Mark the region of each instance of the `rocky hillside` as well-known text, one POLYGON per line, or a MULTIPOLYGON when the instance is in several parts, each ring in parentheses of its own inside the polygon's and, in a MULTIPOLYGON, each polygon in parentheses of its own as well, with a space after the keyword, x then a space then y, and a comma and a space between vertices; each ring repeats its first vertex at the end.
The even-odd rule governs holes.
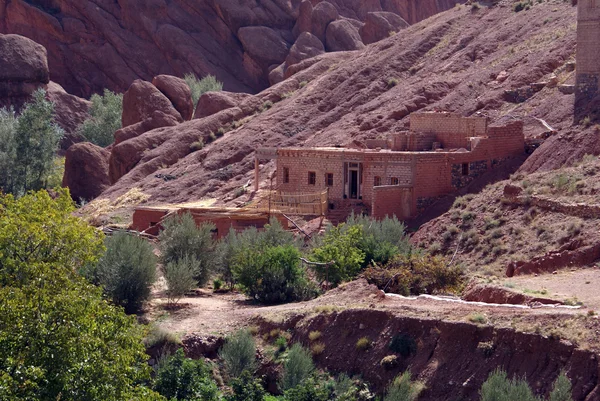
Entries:
POLYGON ((452 7, 462 0, 333 0, 329 2, 316 0, 271 0, 232 1, 228 0, 122 1, 87 0, 0 0, 0 33, 18 34, 31 38, 48 49, 51 78, 73 94, 86 97, 105 88, 122 92, 137 78, 151 80, 155 75, 166 74, 181 76, 192 71, 200 76, 212 73, 225 83, 225 88, 232 91, 256 92, 268 87, 270 71, 284 62, 300 33, 306 30, 315 34, 321 43, 322 51, 352 50, 360 48, 404 27, 406 23, 414 23, 452 7))
MULTIPOLYGON (((557 137, 580 135, 578 127, 572 127, 573 96, 565 85, 573 82, 574 74, 576 8, 562 1, 539 2, 527 10, 515 12, 512 1, 503 1, 489 8, 479 5, 459 6, 414 25, 382 41, 357 51, 328 53, 303 61, 294 68, 295 75, 255 96, 235 97, 226 93, 215 95, 208 103, 219 106, 207 115, 172 127, 155 129, 129 139, 113 147, 110 159, 110 176, 114 184, 100 197, 112 202, 135 187, 148 203, 181 202, 206 198, 217 198, 242 203, 249 200, 242 189, 253 177, 253 151, 260 146, 315 146, 345 144, 355 139, 376 138, 407 127, 410 113, 420 110, 454 111, 467 115, 478 113, 487 115, 494 121, 515 118, 524 118, 528 139, 547 131, 537 119, 543 119, 558 132, 557 137), (194 146, 200 139, 203 147, 194 146)), ((576 140, 571 142, 571 155, 575 149, 588 149, 588 142, 576 140)), ((260 168, 264 180, 273 166, 269 163, 260 168)), ((544 145, 535 153, 555 154, 544 145)), ((547 155, 529 170, 545 165, 547 155)))

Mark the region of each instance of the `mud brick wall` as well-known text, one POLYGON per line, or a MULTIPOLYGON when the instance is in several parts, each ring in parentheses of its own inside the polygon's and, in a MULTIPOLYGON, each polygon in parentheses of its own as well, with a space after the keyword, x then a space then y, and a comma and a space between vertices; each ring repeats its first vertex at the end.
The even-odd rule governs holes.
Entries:
POLYGON ((421 198, 434 198, 448 193, 452 191, 451 178, 451 165, 448 160, 446 154, 442 153, 426 152, 428 153, 415 154, 416 162, 414 177, 414 193, 413 212, 417 210, 416 199, 421 198))
MULTIPOLYGON (((597 96, 599 91, 600 63, 600 2, 597 0, 579 0, 578 5, 577 38, 576 83, 575 105, 577 114, 588 112, 587 107, 589 102, 597 96)), ((585 115, 576 115, 576 119, 582 119, 585 115)))
POLYGON ((469 144, 468 137, 482 136, 486 136, 488 119, 484 117, 463 117, 459 114, 447 113, 419 113, 411 115, 410 120, 410 130, 414 132, 431 133, 435 134, 436 141, 441 143, 443 148, 468 148, 469 144))
POLYGON ((451 173, 452 185, 454 189, 459 189, 467 185, 471 182, 476 178, 484 174, 488 169, 488 161, 486 160, 481 161, 466 163, 468 165, 467 174, 464 174, 464 164, 453 164, 451 173))
POLYGON ((158 235, 160 228, 159 222, 170 212, 166 209, 147 209, 141 208, 135 210, 133 216, 133 221, 130 227, 133 230, 140 231, 144 231, 149 234, 154 235, 158 235))
POLYGON ((377 219, 381 219, 394 216, 401 220, 410 218, 412 214, 412 188, 399 186, 380 186, 373 189, 373 201, 372 216, 377 219))

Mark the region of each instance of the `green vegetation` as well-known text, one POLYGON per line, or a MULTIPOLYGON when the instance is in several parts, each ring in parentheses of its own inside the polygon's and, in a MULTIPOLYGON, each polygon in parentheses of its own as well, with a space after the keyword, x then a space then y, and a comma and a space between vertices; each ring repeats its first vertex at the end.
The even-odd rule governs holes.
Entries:
POLYGON ((0 109, 0 170, 3 174, 0 178, 0 189, 6 193, 10 193, 20 196, 31 190, 37 190, 48 187, 49 181, 56 170, 55 157, 59 142, 63 135, 63 131, 53 122, 54 110, 54 104, 45 98, 45 91, 40 89, 34 93, 32 102, 28 104, 18 118, 12 110, 0 109))
POLYGON ((233 395, 227 397, 227 401, 261 401, 265 400, 266 392, 262 386, 261 380, 254 378, 250 372, 244 371, 239 378, 233 379, 231 386, 233 391, 233 395))
POLYGON ((422 385, 411 381, 411 375, 410 371, 406 371, 401 375, 395 378, 391 385, 388 388, 383 401, 415 401, 422 390, 422 385))
POLYGON ((227 370, 232 377, 240 377, 244 371, 249 371, 253 374, 256 367, 256 345, 254 339, 248 330, 241 330, 225 338, 227 339, 219 354, 223 361, 227 370))
POLYGON ((364 351, 370 348, 372 344, 370 339, 366 337, 362 337, 357 341, 356 345, 356 349, 360 351, 364 351))
POLYGON ((310 352, 305 349, 300 345, 296 343, 290 349, 286 360, 284 364, 284 371, 281 383, 281 387, 284 391, 289 390, 301 384, 311 376, 315 369, 310 352))
POLYGON ((167 284, 167 289, 166 293, 168 298, 168 302, 172 305, 177 303, 185 294, 197 287, 197 282, 194 277, 199 268, 199 263, 196 259, 189 255, 186 255, 181 259, 169 262, 163 267, 163 274, 167 284))
POLYGON ((203 78, 199 80, 194 74, 190 73, 185 75, 184 79, 190 88, 191 90, 194 107, 196 107, 199 99, 204 93, 208 92, 217 91, 221 91, 224 85, 216 79, 213 75, 208 75, 203 78))
POLYGON ((28 194, 16 201, 11 195, 0 196, 0 313, 0 399, 13 400, 109 401, 159 399, 149 390, 140 386, 151 378, 142 342, 143 331, 136 323, 135 318, 126 316, 120 308, 111 305, 103 299, 101 290, 87 283, 77 272, 85 265, 97 263, 103 251, 103 241, 100 233, 72 215, 74 207, 67 190, 59 190, 57 199, 53 199, 44 191, 28 194))
POLYGON ((389 345, 389 349, 394 352, 399 354, 405 358, 417 353, 417 346, 415 340, 411 336, 401 333, 394 336, 391 341, 389 345))
POLYGON ((78 129, 78 132, 88 141, 102 147, 106 147, 114 142, 114 133, 122 127, 122 107, 123 94, 117 94, 105 88, 103 95, 94 94, 91 98, 90 117, 84 121, 78 129))
POLYGON ((193 259, 196 263, 196 270, 194 276, 199 286, 203 286, 208 281, 211 271, 215 245, 213 240, 212 233, 215 228, 213 224, 202 224, 198 226, 189 212, 181 215, 174 215, 166 219, 163 223, 163 229, 159 235, 162 262, 166 264, 180 261, 186 258, 193 259))
MULTIPOLYGON (((528 401, 542 401, 543 398, 535 396, 525 380, 513 379, 509 379, 504 371, 498 369, 492 372, 480 390, 480 401, 509 401, 513 400, 528 401)), ((553 389, 548 399, 550 401, 572 401, 571 392, 571 384, 569 380, 562 371, 553 385, 553 389)))
POLYGON ((167 358, 157 369, 154 390, 170 400, 201 401, 216 401, 221 400, 220 392, 211 375, 211 369, 201 360, 193 360, 185 357, 182 349, 178 349, 173 356, 167 358))

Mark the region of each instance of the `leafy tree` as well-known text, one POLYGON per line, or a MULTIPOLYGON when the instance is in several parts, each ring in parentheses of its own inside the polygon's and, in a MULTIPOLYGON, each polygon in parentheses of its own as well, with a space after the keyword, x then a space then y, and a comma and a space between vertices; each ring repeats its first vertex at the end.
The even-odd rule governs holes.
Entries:
POLYGON ((309 377, 290 389, 285 390, 284 395, 285 401, 326 401, 330 399, 331 392, 330 389, 325 386, 323 382, 316 377, 309 377))
POLYGON ((12 193, 24 193, 30 190, 38 190, 46 187, 47 181, 53 170, 53 163, 55 154, 58 148, 58 144, 64 133, 53 121, 54 113, 54 104, 45 98, 45 91, 40 89, 33 94, 33 101, 27 105, 17 120, 15 135, 15 153, 14 168, 16 181, 12 193))
POLYGON ((271 304, 288 302, 306 298, 309 291, 307 282, 300 264, 301 253, 292 244, 282 246, 271 246, 264 248, 248 248, 237 254, 233 272, 236 281, 241 285, 244 292, 260 302, 271 304))
POLYGON ((233 395, 227 397, 227 401, 263 401, 266 393, 261 383, 261 380, 254 378, 251 373, 246 370, 242 373, 240 377, 233 380, 231 386, 233 390, 233 395))
POLYGON ((156 259, 151 245, 143 238, 123 233, 117 233, 106 240, 107 251, 99 262, 93 274, 85 275, 94 283, 102 285, 105 291, 112 299, 115 304, 123 306, 127 313, 137 313, 141 308, 144 302, 150 297, 152 285, 156 279, 156 259))
POLYGON ((564 371, 562 371, 554 382, 552 391, 549 397, 549 401, 573 401, 572 396, 572 386, 570 381, 566 375, 564 371))
POLYGON ((387 390, 383 401, 412 401, 416 400, 422 388, 418 383, 411 382, 411 375, 410 371, 405 371, 401 376, 396 377, 387 390))
POLYGON ((159 238, 162 257, 162 262, 166 264, 184 259, 187 256, 196 259, 198 268, 194 277, 201 287, 208 281, 213 263, 215 244, 213 238, 212 233, 215 228, 214 224, 208 224, 204 223, 198 226, 189 212, 181 215, 174 215, 166 219, 163 224, 163 230, 159 233, 159 238))
POLYGON ((533 394, 526 381, 515 379, 512 380, 508 379, 506 372, 499 370, 495 370, 482 385, 480 392, 481 401, 511 401, 515 400, 524 401, 540 401, 540 399, 533 394))
POLYGON ((222 91, 223 84, 217 80, 213 75, 208 75, 203 78, 199 80, 194 74, 190 73, 184 76, 184 79, 190 88, 191 90, 193 103, 195 107, 196 106, 200 97, 204 93, 212 91, 222 91))
POLYGON ((71 214, 75 209, 67 190, 59 190, 57 199, 51 199, 47 192, 30 193, 17 200, 11 195, 0 196, 0 311, 0 399, 12 400, 43 401, 47 400, 80 401, 159 400, 156 395, 139 385, 149 379, 149 369, 142 341, 143 331, 133 318, 125 315, 120 309, 109 304, 103 299, 101 290, 87 283, 77 272, 84 265, 96 263, 103 250, 102 234, 71 214))
POLYGON ((201 401, 217 401, 221 399, 220 393, 216 384, 212 378, 210 369, 202 360, 194 360, 185 357, 182 349, 178 349, 175 354, 168 358, 157 370, 154 390, 170 400, 201 401))
POLYGON ((248 330, 240 330, 227 337, 225 343, 219 353, 220 356, 223 360, 226 368, 230 375, 236 378, 241 376, 244 371, 249 371, 253 372, 256 367, 256 345, 254 339, 248 330))
POLYGON ((123 95, 115 93, 105 88, 103 95, 94 94, 90 99, 92 103, 89 111, 90 117, 84 121, 78 129, 78 132, 88 141, 105 148, 114 142, 114 133, 121 128, 122 122, 121 118, 123 109, 122 105, 123 95))
POLYGON ((284 391, 296 387, 306 380, 311 376, 315 369, 310 352, 297 343, 296 343, 290 348, 287 359, 284 364, 284 371, 281 383, 281 387, 284 391))
POLYGON ((337 285, 343 281, 354 277, 360 270, 362 264, 365 259, 365 253, 358 248, 363 235, 363 228, 359 225, 354 225, 346 228, 344 223, 338 226, 331 228, 325 235, 321 243, 323 244, 312 250, 312 259, 318 262, 327 263, 333 262, 333 264, 326 266, 318 265, 314 267, 318 279, 322 281, 327 281, 335 285, 337 285))
POLYGON ((13 109, 8 110, 3 108, 0 111, 0 173, 0 190, 7 193, 13 191, 14 183, 14 164, 16 157, 16 144, 15 140, 17 119, 13 109))
POLYGON ((199 268, 199 264, 197 260, 187 255, 182 259, 167 263, 163 268, 163 272, 168 288, 166 292, 169 304, 176 304, 185 294, 193 289, 197 286, 197 282, 194 276, 199 268))

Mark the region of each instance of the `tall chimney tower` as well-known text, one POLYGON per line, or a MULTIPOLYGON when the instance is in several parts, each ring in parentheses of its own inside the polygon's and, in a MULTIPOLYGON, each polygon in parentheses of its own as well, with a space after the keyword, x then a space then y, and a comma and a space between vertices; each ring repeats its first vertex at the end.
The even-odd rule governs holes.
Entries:
POLYGON ((576 85, 575 108, 575 122, 578 122, 587 117, 594 119, 600 118, 600 110, 596 110, 599 104, 597 97, 600 89, 600 0, 578 0, 577 33, 576 85))

